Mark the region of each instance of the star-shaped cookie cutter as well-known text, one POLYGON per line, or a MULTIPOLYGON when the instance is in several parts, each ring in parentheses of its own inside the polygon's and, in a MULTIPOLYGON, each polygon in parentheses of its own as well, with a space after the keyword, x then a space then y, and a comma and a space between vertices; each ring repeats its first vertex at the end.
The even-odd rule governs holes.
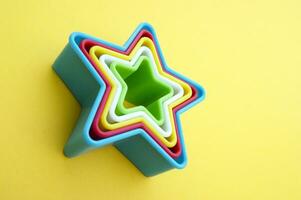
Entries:
POLYGON ((179 115, 200 101, 204 99, 204 92, 203 88, 193 81, 190 80, 168 68, 164 59, 158 43, 156 35, 153 29, 149 24, 143 23, 136 30, 127 42, 123 47, 80 33, 73 33, 70 37, 69 42, 55 62, 53 66, 55 70, 72 92, 82 107, 82 111, 77 124, 65 147, 64 151, 66 155, 72 157, 89 150, 113 143, 117 148, 120 151, 139 168, 142 173, 147 176, 151 176, 173 168, 183 168, 187 163, 185 147, 183 141, 182 129, 179 119, 179 115), (98 107, 106 88, 106 86, 104 82, 80 49, 79 45, 82 40, 89 39, 108 46, 120 51, 126 51, 139 33, 144 30, 150 32, 156 44, 156 47, 160 57, 160 60, 165 69, 175 76, 188 83, 192 88, 196 98, 187 102, 184 107, 179 108, 175 108, 174 116, 177 121, 177 127, 179 131, 179 139, 183 143, 181 155, 174 159, 168 155, 164 149, 160 147, 158 143, 151 138, 143 129, 137 129, 100 140, 95 140, 90 137, 89 131, 98 107))
MULTIPOLYGON (((103 132, 99 128, 98 123, 104 106, 108 106, 106 105, 111 101, 107 101, 107 97, 110 92, 110 87, 111 87, 106 78, 100 71, 99 67, 94 63, 95 59, 97 62, 97 58, 94 59, 90 58, 88 51, 98 45, 115 51, 121 53, 130 54, 132 51, 132 49, 140 45, 136 45, 141 41, 144 43, 146 37, 154 41, 153 37, 149 31, 145 30, 141 30, 135 39, 127 49, 123 52, 117 49, 113 49, 112 47, 99 43, 92 41, 87 40, 83 40, 80 44, 81 49, 94 66, 99 74, 103 79, 108 86, 105 94, 102 100, 105 103, 101 103, 100 107, 98 110, 92 125, 92 129, 89 134, 95 139, 104 138, 108 137, 108 135, 113 136, 111 135, 119 134, 123 131, 130 130, 135 128, 139 128, 141 126, 136 126, 137 124, 132 125, 122 128, 111 131, 103 132)), ((175 123, 176 134, 172 134, 172 136, 176 135, 177 141, 178 141, 174 147, 168 148, 161 142, 162 140, 154 135, 151 130, 147 129, 149 128, 143 124, 139 123, 139 125, 143 125, 143 129, 166 151, 169 155, 175 159, 181 155, 182 149, 181 141, 179 138, 177 123, 175 123)), ((177 106, 171 114, 171 116, 174 120, 174 113, 197 98, 196 91, 195 87, 191 87, 186 84, 186 95, 189 95, 191 88, 193 93, 191 98, 183 103, 179 106, 177 106)), ((153 43, 148 40, 148 44, 153 48, 154 55, 157 55, 156 47, 153 46, 153 43)), ((162 62, 158 61, 160 65, 160 67, 162 62)), ((108 56, 107 54, 103 56, 108 56)), ((119 54, 114 54, 117 55, 119 54)))

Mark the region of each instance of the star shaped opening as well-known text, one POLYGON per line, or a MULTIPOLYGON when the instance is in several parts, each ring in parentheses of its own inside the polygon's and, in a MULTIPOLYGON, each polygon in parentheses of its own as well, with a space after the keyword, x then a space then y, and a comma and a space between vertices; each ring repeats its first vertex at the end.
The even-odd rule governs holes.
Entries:
POLYGON ((144 56, 141 56, 134 66, 128 66, 122 63, 114 62, 110 65, 110 67, 115 76, 119 79, 123 89, 116 108, 116 113, 119 115, 127 114, 130 112, 134 112, 138 110, 142 110, 153 117, 158 124, 162 124, 164 121, 164 115, 162 105, 164 101, 173 96, 173 88, 163 81, 158 79, 154 73, 153 68, 150 61, 148 57, 144 56))

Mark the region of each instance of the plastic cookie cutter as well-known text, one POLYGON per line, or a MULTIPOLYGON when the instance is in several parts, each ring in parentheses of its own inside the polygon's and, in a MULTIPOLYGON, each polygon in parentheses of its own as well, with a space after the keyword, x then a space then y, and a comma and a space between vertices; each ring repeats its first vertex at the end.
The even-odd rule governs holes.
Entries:
MULTIPOLYGON (((158 57, 155 56, 156 64, 157 64, 159 72, 160 72, 165 75, 169 78, 174 81, 178 81, 179 85, 180 83, 184 90, 184 95, 173 104, 177 105, 183 102, 188 99, 191 95, 191 88, 185 83, 176 79, 172 76, 162 72, 162 70, 158 57)), ((103 117, 99 123, 100 126, 103 126, 108 129, 111 130, 118 128, 125 125, 129 124, 131 122, 123 122, 125 121, 118 123, 110 124, 107 122, 105 117, 103 117)), ((146 45, 151 48, 155 55, 155 48, 152 42, 149 38, 144 37, 139 40, 132 53, 138 51, 139 47, 146 45)), ((95 54, 97 58, 102 53, 100 48, 96 46, 90 49, 90 54, 96 63, 97 63, 95 56, 95 54)), ((172 131, 170 128, 166 130, 163 130, 167 133, 162 132, 160 133, 166 137, 170 136, 172 131)), ((112 55, 117 57, 121 55, 120 54, 114 53, 112 55)), ((110 107, 110 103, 108 103, 106 107, 110 107)), ((98 64, 98 67, 102 67, 102 66, 98 64)), ((171 112, 171 108, 170 111, 170 116, 172 115, 171 112)), ((105 109, 104 114, 106 114, 106 110, 105 109)), ((164 143, 168 146, 170 145, 166 143, 164 143)), ((132 124, 135 121, 131 121, 132 124)), ((110 100, 107 101, 111 102, 110 100)), ((114 94, 113 91, 112 94, 114 94)))
POLYGON ((113 56, 118 57, 117 56, 125 60, 130 60, 137 54, 138 46, 135 47, 132 52, 128 55, 121 54, 111 50, 97 46, 95 46, 90 49, 90 54, 94 63, 96 64, 98 69, 100 69, 101 73, 109 80, 111 87, 112 85, 112 90, 106 102, 103 112, 101 112, 102 116, 99 125, 102 129, 106 129, 111 128, 108 130, 112 130, 116 129, 121 128, 128 125, 137 123, 142 122, 147 125, 147 126, 167 147, 171 147, 175 146, 177 142, 176 133, 172 132, 171 136, 166 138, 156 131, 156 130, 153 126, 154 126, 158 127, 156 123, 153 123, 153 125, 149 125, 149 121, 145 119, 147 118, 150 119, 146 114, 142 117, 128 120, 127 122, 120 122, 111 124, 106 120, 111 103, 115 97, 116 89, 116 82, 113 81, 114 76, 110 70, 106 66, 101 64, 98 59, 98 56, 109 54, 113 56))
MULTIPOLYGON (((152 131, 156 133, 157 136, 166 146, 171 147, 175 145, 176 143, 176 136, 174 123, 172 117, 172 133, 170 137, 165 138, 161 137, 161 135, 155 132, 154 128, 151 125, 150 127, 147 120, 147 122, 143 119, 145 118, 139 119, 132 119, 128 121, 123 121, 118 123, 110 124, 106 119, 106 117, 101 117, 100 120, 99 126, 104 127, 108 129, 113 130, 120 127, 139 122, 142 120, 143 122, 148 124, 148 126, 152 131)), ((95 46, 90 49, 90 54, 92 57, 92 59, 97 65, 100 69, 104 68, 98 61, 96 58, 106 53, 103 52, 108 50, 95 46)), ((177 101, 173 104, 177 105, 188 99, 191 95, 191 91, 190 87, 186 84, 182 82, 180 82, 180 83, 184 89, 184 95, 177 101)), ((151 40, 148 38, 143 37, 138 43, 135 47, 133 51, 131 52, 130 56, 136 52, 143 44, 147 45, 155 51, 154 46, 151 40)), ((110 107, 110 103, 115 96, 116 86, 115 88, 113 84, 113 91, 111 96, 109 96, 108 102, 102 114, 104 114, 101 116, 106 116, 108 111, 108 107, 110 107)), ((124 56, 114 52, 110 52, 110 54, 116 57, 118 56, 124 59, 128 59, 127 56, 124 56)), ((170 107, 169 110, 170 116, 172 116, 172 110, 170 107)), ((156 56, 156 61, 159 65, 160 63, 157 57, 156 56)), ((176 80, 174 77, 169 75, 170 78, 176 80)), ((162 68, 158 68, 159 72, 162 71, 162 68)), ((111 85, 115 82, 111 81, 111 85)), ((161 131, 162 135, 165 133, 161 131)), ((106 75, 107 77, 110 75, 106 75)))
MULTIPOLYGON (((179 136, 177 133, 177 142, 175 146, 171 148, 167 148, 148 128, 144 125, 143 124, 143 129, 164 149, 171 157, 176 158, 180 156, 182 151, 182 146, 181 141, 179 140, 179 136)), ((94 62, 89 56, 88 52, 90 47, 95 45, 96 44, 101 46, 104 44, 94 42, 89 40, 83 40, 80 44, 80 46, 82 51, 87 57, 93 65, 98 73, 100 74, 105 82, 107 82, 106 77, 102 75, 102 74, 97 66, 95 66, 94 62)), ((97 112, 94 122, 96 121, 96 128, 100 128, 98 126, 98 118, 96 117, 99 117, 103 110, 104 105, 108 103, 106 99, 107 99, 110 88, 110 85, 108 85, 108 89, 106 91, 102 100, 102 102, 97 112)), ((116 129, 111 131, 103 132, 106 134, 118 134, 117 130, 118 131, 126 130, 132 130, 128 128, 132 128, 133 129, 138 127, 136 125, 131 125, 121 129, 116 129)), ((91 129, 90 134, 91 135, 93 139, 98 140, 93 131, 93 129, 91 129)), ((101 133, 103 133, 102 129, 97 130, 101 133)), ((178 95, 182 96, 183 91, 178 94, 178 95)), ((110 48, 112 47, 106 46, 102 46, 111 49, 110 48)), ((190 99, 194 101, 195 98, 190 99)), ((179 90, 182 90, 181 86, 179 90)), ((196 96, 195 93, 194 91, 194 96, 196 96)), ((106 56, 108 55, 103 55, 106 56)), ((188 101, 187 104, 189 103, 188 101)), ((181 105, 184 106, 186 105, 181 105)), ((143 123, 138 123, 141 124, 143 123)))
MULTIPOLYGON (((143 46, 138 50, 136 55, 132 62, 136 62, 136 60, 142 56, 143 56, 150 59, 151 65, 154 69, 155 72, 160 79, 173 87, 175 94, 173 97, 164 102, 164 107, 163 105, 165 118, 166 120, 164 124, 167 128, 171 129, 171 125, 170 118, 168 110, 168 106, 172 103, 176 101, 178 99, 182 97, 184 92, 182 87, 178 84, 168 79, 163 76, 162 77, 157 74, 159 73, 157 70, 154 66, 156 65, 153 56, 149 48, 143 46)), ((139 114, 135 112, 136 113, 132 113, 125 115, 119 116, 115 114, 115 111, 118 100, 120 100, 121 90, 122 92, 122 87, 120 83, 116 81, 118 88, 117 86, 117 91, 113 100, 113 102, 111 106, 109 103, 106 105, 110 107, 110 109, 108 117, 110 123, 114 122, 115 121, 123 121, 128 120, 137 116, 139 116, 139 114)), ((131 65, 131 63, 111 56, 105 55, 104 55, 100 57, 101 64, 105 65, 109 64, 114 61, 118 61, 119 63, 123 63, 129 65, 131 65)), ((163 130, 157 125, 152 122, 151 123, 152 127, 156 127, 157 131, 161 133, 163 130)), ((165 133, 162 134, 166 135, 165 133)))
MULTIPOLYGON (((92 130, 91 135, 94 139, 98 139, 111 136, 118 133, 117 132, 117 131, 112 130, 114 131, 105 132, 105 135, 100 135, 102 134, 102 130, 100 129, 96 123, 98 122, 100 117, 99 116, 101 112, 102 111, 98 110, 94 121, 92 126, 92 130)), ((95 63, 91 60, 87 54, 90 48, 96 45, 102 46, 109 49, 114 50, 120 53, 122 53, 123 52, 117 49, 114 49, 109 46, 104 45, 104 43, 99 43, 87 40, 83 40, 80 45, 82 50, 87 57, 91 62, 91 63, 95 63)), ((148 37, 153 40, 153 38, 150 32, 146 29, 142 29, 138 34, 136 38, 135 37, 132 44, 131 42, 131 46, 127 49, 127 54, 128 54, 130 49, 132 49, 134 45, 136 45, 139 40, 143 37, 148 37)), ((172 150, 177 149, 176 151, 170 152, 172 156, 176 156, 179 155, 181 145, 177 143, 176 146, 176 148, 171 148, 172 150)), ((96 66, 96 70, 100 73, 97 67, 96 66)), ((107 84, 108 88, 110 88, 109 84, 108 86, 107 84)), ((106 97, 107 95, 107 91, 105 95, 106 97)), ((146 130, 146 127, 143 128, 146 130)), ((104 77, 103 77, 104 79, 106 78, 104 77)))
MULTIPOLYGON (((110 65, 110 69, 121 84, 122 88, 122 92, 120 96, 115 110, 117 115, 124 115, 140 111, 147 113, 158 125, 162 125, 165 120, 163 116, 164 115, 163 102, 167 100, 173 96, 173 88, 158 76, 154 71, 153 65, 149 59, 145 56, 141 56, 132 66, 131 63, 124 63, 116 61, 110 65)), ((117 99, 117 94, 114 98, 117 99)))
MULTIPOLYGON (((171 156, 176 157, 178 156, 180 151, 181 151, 181 145, 179 143, 181 142, 177 143, 176 148, 174 148, 170 149, 174 151, 172 152, 167 151, 171 156), (175 150, 176 149, 178 150, 175 150)), ((143 32, 142 30, 139 34, 139 38, 137 36, 135 39, 135 45, 137 41, 143 36, 143 37, 146 36, 152 39, 152 37, 148 31, 143 30, 143 32)), ((93 47, 91 46, 96 45, 92 43, 94 42, 89 42, 91 43, 87 45, 90 47, 93 47)), ((133 41, 132 45, 134 43, 133 41)), ((89 48, 86 49, 89 50, 89 48)), ((97 121, 99 120, 94 120, 97 121)), ((107 48, 109 48, 108 46, 107 48)), ((83 42, 84 44, 84 41, 83 42)), ((93 132, 92 133, 93 135, 93 132)))
MULTIPOLYGON (((167 151, 169 154, 176 157, 180 151, 181 149, 181 145, 177 145, 180 143, 177 143, 176 147, 179 147, 174 149, 179 149, 179 151, 176 151, 172 152, 172 153, 167 151)), ((91 47, 95 45, 97 44, 95 44, 94 43, 90 41, 90 44, 87 45, 88 47, 86 50, 85 47, 83 47, 84 46, 86 46, 83 43, 85 43, 88 41, 83 40, 82 45, 83 44, 82 47, 82 50, 85 51, 85 50, 88 51, 90 46, 91 47)), ((142 31, 141 34, 139 32, 139 36, 146 36, 151 38, 151 34, 150 36, 149 33, 146 31, 142 31)), ((138 38, 135 38, 135 41, 138 41, 138 38)), ((99 44, 98 45, 102 46, 103 45, 99 44)), ((97 121, 99 120, 94 120, 97 121)), ((108 46, 107 48, 109 48, 108 46)), ((92 133, 93 135, 93 132, 92 133)))
POLYGON ((128 158, 144 175, 149 176, 155 175, 174 168, 183 168, 186 164, 187 160, 186 155, 185 145, 183 144, 182 152, 178 158, 172 159, 146 132, 142 129, 131 130, 111 137, 96 141, 91 138, 89 132, 92 122, 104 93, 106 86, 104 82, 99 76, 89 61, 81 51, 79 47, 80 42, 85 39, 89 39, 99 43, 102 43, 119 51, 125 51, 132 43, 140 32, 146 30, 152 34, 162 63, 166 70, 183 80, 187 82, 195 89, 197 95, 185 102, 185 106, 175 108, 175 117, 179 131, 179 137, 182 142, 183 140, 181 125, 179 119, 179 115, 200 101, 204 98, 204 91, 199 85, 168 68, 163 57, 154 31, 150 25, 143 23, 138 27, 134 33, 123 47, 79 33, 75 33, 70 36, 69 42, 61 54, 56 60, 53 66, 55 70, 69 88, 80 103, 82 107, 82 111, 80 116, 71 136, 65 146, 64 151, 67 156, 75 156, 89 150, 107 145, 112 144, 128 158))
POLYGON ((100 61, 101 59, 104 65, 106 61, 108 65, 112 65, 110 62, 115 64, 109 67, 114 75, 118 80, 115 81, 117 86, 117 92, 116 94, 109 112, 108 119, 110 123, 113 123, 114 121, 118 121, 119 117, 115 120, 110 117, 110 112, 114 113, 115 107, 117 115, 122 117, 121 121, 130 119, 130 117, 126 118, 121 116, 130 116, 131 113, 133 116, 132 118, 141 116, 142 117, 146 114, 151 115, 145 107, 151 108, 155 112, 160 113, 160 117, 166 120, 162 120, 162 123, 156 125, 161 125, 169 120, 169 116, 165 117, 166 105, 165 100, 169 100, 172 96, 173 99, 173 89, 166 80, 158 75, 156 68, 150 60, 146 57, 141 57, 139 52, 132 61, 128 62, 111 56, 105 55, 101 56, 100 61), (127 102, 127 104, 132 104, 137 105, 141 104, 147 106, 139 106, 128 108, 124 107, 124 102, 127 102), (139 109, 138 107, 141 107, 145 109, 139 109), (142 61, 140 57, 144 58, 142 61), (136 66, 135 70, 133 65, 136 66))
MULTIPOLYGON (((183 90, 180 85, 164 77, 160 77, 157 70, 154 66, 156 65, 153 57, 151 52, 150 51, 147 47, 141 47, 138 51, 136 58, 137 57, 143 57, 148 60, 149 64, 153 69, 155 73, 159 79, 167 84, 172 86, 175 91, 176 94, 166 101, 165 104, 163 113, 166 115, 165 118, 168 123, 170 119, 170 118, 168 114, 168 110, 166 109, 168 105, 168 102, 173 102, 183 95, 183 90), (148 55, 146 56, 142 55, 144 54, 148 55)), ((109 114, 108 118, 110 122, 119 121, 124 121, 129 119, 127 118, 131 118, 129 114, 118 116, 114 113, 114 109, 118 110, 118 104, 122 106, 122 102, 126 95, 126 89, 120 95, 121 89, 120 91, 120 87, 118 87, 116 95, 110 108, 109 114), (117 109, 116 107, 117 104, 117 109)), ((119 63, 126 65, 131 65, 130 63, 116 58, 111 56, 105 55, 104 55, 100 57, 100 61, 103 63, 108 62, 107 59, 110 62, 116 62, 116 65, 119 63)), ((157 88, 150 89, 146 89, 145 87, 139 85, 139 82, 136 82, 137 79, 132 76, 130 80, 127 76, 126 79, 128 82, 133 80, 134 78, 135 82, 131 84, 135 87, 137 85, 139 86, 141 90, 145 91, 153 90, 157 91, 157 88)), ((123 87, 127 87, 126 83, 123 81, 121 76, 117 73, 116 66, 110 68, 112 72, 113 70, 114 76, 118 78, 123 87), (114 68, 114 70, 111 69, 114 68)), ((125 74, 128 70, 132 70, 128 67, 120 66, 122 70, 121 72, 125 74)), ((140 73, 141 79, 146 80, 142 71, 138 72, 140 73)), ((150 95, 153 96, 159 96, 157 95, 150 95)), ((131 117, 134 118, 135 116, 131 117)), ((125 75, 128 76, 128 74, 125 75)), ((133 114, 135 113, 130 113, 133 114)))

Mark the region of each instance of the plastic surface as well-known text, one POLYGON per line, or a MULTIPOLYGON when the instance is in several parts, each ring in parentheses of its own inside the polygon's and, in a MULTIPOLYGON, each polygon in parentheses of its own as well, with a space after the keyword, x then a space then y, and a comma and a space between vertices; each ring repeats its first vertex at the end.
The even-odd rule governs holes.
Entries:
POLYGON ((154 32, 151 26, 145 23, 140 25, 128 41, 124 47, 119 47, 113 44, 79 33, 75 33, 71 35, 69 43, 57 59, 53 66, 58 75, 60 76, 80 103, 82 107, 82 112, 74 130, 65 147, 64 151, 67 156, 75 156, 86 151, 106 145, 113 144, 146 176, 151 176, 173 168, 183 168, 186 164, 186 153, 184 145, 180 156, 174 160, 144 131, 141 129, 132 130, 112 137, 96 141, 91 138, 89 134, 89 129, 91 125, 98 106, 106 88, 104 83, 91 64, 85 56, 81 52, 78 45, 81 40, 87 38, 106 44, 122 51, 126 49, 131 43, 139 32, 144 29, 150 31, 154 37, 159 54, 164 67, 169 71, 184 80, 197 89, 197 95, 195 100, 190 102, 176 112, 176 118, 179 131, 180 140, 183 141, 183 137, 181 131, 181 127, 179 119, 179 114, 199 102, 204 98, 204 91, 199 85, 172 71, 166 65, 159 46, 154 32))

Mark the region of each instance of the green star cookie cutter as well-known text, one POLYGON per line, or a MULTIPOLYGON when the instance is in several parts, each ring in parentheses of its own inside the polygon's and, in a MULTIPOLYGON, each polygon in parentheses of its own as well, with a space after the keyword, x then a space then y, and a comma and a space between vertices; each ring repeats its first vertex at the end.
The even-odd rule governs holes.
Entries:
POLYGON ((121 115, 128 114, 133 112, 142 111, 148 114, 158 125, 163 125, 165 118, 164 120, 163 102, 167 100, 172 97, 174 92, 172 87, 162 79, 159 79, 154 72, 153 67, 151 62, 147 56, 141 56, 138 60, 133 66, 129 66, 125 64, 116 61, 111 63, 110 68, 114 75, 120 82, 122 86, 122 92, 118 101, 115 111, 117 115, 121 115))

